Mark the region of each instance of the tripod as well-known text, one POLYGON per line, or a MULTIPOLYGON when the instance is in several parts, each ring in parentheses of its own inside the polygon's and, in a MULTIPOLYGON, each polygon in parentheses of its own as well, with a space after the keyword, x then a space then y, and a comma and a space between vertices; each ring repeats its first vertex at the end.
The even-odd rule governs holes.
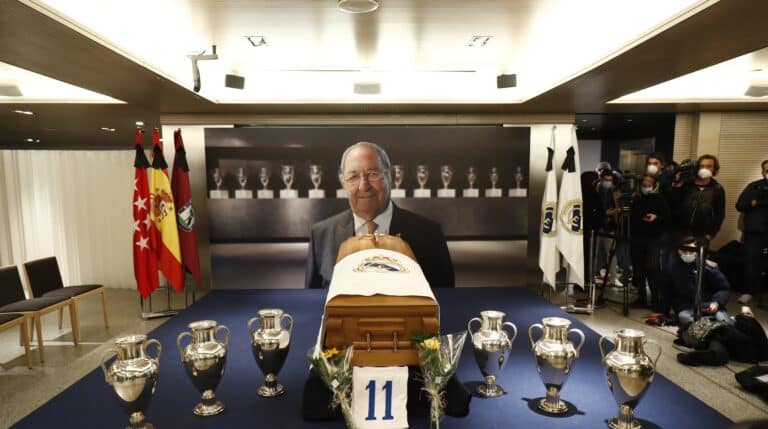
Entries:
MULTIPOLYGON (((598 233, 598 236, 608 238, 612 240, 607 262, 605 273, 602 277, 602 286, 599 296, 597 300, 598 304, 605 302, 606 300, 604 296, 610 273, 610 268, 613 262, 613 258, 617 257, 616 252, 618 244, 622 244, 622 248, 626 249, 629 244, 629 240, 631 235, 630 226, 630 216, 631 210, 629 206, 622 206, 620 213, 615 234, 605 233, 598 233)), ((622 312, 625 317, 629 315, 629 308, 630 292, 629 284, 624 286, 622 293, 622 312)))

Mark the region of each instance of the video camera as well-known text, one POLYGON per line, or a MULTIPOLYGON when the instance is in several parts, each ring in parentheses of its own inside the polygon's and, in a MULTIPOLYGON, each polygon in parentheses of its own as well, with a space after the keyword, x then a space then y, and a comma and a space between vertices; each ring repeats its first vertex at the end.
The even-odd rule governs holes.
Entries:
POLYGON ((673 171, 673 177, 676 178, 679 176, 679 181, 682 183, 693 183, 696 179, 699 168, 698 161, 690 159, 684 159, 673 171))

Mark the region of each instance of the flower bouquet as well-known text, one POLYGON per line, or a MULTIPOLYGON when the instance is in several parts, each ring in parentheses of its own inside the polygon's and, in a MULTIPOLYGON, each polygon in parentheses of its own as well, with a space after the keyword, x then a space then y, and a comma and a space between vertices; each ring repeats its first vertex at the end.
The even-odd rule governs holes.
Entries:
POLYGON ((445 407, 444 388, 456 370, 466 337, 467 331, 460 332, 438 336, 433 334, 429 335, 413 335, 413 341, 418 351, 419 361, 424 387, 422 389, 430 396, 430 427, 434 426, 439 429, 441 420, 445 407))
POLYGON ((353 347, 349 345, 343 353, 335 348, 323 350, 318 347, 313 347, 308 350, 306 354, 306 358, 311 364, 324 383, 333 394, 333 398, 330 404, 331 408, 340 407, 348 428, 353 429, 355 428, 352 417, 351 406, 352 371, 351 360, 353 352, 353 347))

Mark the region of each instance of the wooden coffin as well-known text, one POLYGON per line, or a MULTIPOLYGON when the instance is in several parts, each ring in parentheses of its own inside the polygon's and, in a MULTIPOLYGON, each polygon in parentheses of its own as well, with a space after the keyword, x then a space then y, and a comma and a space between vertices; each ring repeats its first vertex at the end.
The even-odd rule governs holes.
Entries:
MULTIPOLYGON (((421 296, 393 296, 377 294, 371 296, 349 295, 339 295, 332 298, 326 303, 325 318, 324 348, 334 347, 341 349, 351 345, 355 347, 352 363, 357 366, 399 366, 418 365, 418 353, 411 343, 411 335, 413 331, 435 333, 439 332, 439 310, 437 302, 432 298, 421 296)), ((406 255, 415 260, 413 253, 407 243, 398 237, 377 235, 373 236, 352 237, 341 245, 338 259, 361 250, 375 248, 386 248, 406 255)))

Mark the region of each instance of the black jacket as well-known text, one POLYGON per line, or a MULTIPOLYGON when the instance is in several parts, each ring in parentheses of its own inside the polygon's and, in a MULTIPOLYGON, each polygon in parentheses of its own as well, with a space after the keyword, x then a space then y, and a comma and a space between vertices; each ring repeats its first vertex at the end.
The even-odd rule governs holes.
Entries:
POLYGON ((744 214, 744 218, 743 231, 750 233, 768 233, 768 180, 762 179, 753 182, 746 186, 740 195, 736 204, 736 209, 744 214), (751 200, 757 200, 757 205, 753 208, 751 204, 751 200))
MULTIPOLYGON (((393 203, 393 213, 389 231, 389 235, 398 235, 410 245, 423 272, 431 287, 455 287, 455 280, 451 257, 440 224, 434 221, 400 208, 393 203)), ((305 280, 305 288, 327 288, 330 283, 339 248, 342 242, 348 238, 354 236, 354 222, 351 210, 347 210, 313 225, 311 232, 305 280)))
MULTIPOLYGON (((683 262, 677 254, 675 260, 666 266, 663 271, 663 278, 666 283, 666 290, 670 291, 673 308, 676 314, 684 310, 689 310, 693 308, 695 302, 696 286, 696 262, 688 264, 683 262)), ((704 276, 702 280, 702 305, 706 306, 713 302, 717 302, 720 309, 725 309, 730 296, 730 285, 724 275, 717 269, 704 264, 704 276)))
POLYGON ((675 227, 681 232, 687 231, 697 235, 709 235, 713 237, 719 232, 725 215, 725 194, 723 188, 715 179, 711 179, 710 183, 704 187, 691 183, 686 183, 680 188, 673 188, 669 193, 671 206, 675 227))
POLYGON ((632 239, 643 239, 654 240, 659 238, 664 230, 664 224, 669 221, 670 210, 666 200, 658 192, 645 195, 640 194, 634 197, 631 214, 631 235, 632 239), (652 222, 647 222, 642 219, 648 214, 654 214, 658 217, 652 222))

